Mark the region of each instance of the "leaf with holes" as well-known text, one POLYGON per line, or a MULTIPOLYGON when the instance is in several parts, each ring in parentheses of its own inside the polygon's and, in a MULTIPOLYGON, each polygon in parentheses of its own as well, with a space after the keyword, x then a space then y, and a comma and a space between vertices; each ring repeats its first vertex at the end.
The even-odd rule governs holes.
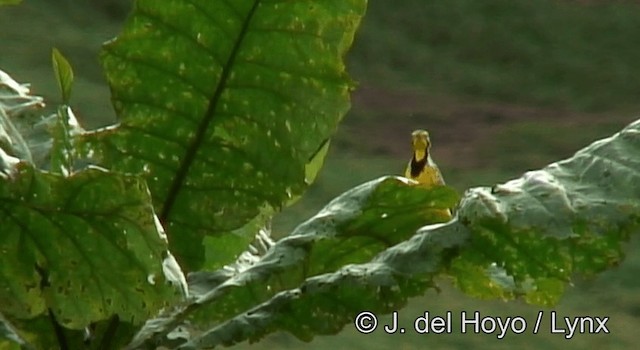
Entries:
POLYGON ((466 293, 479 297, 497 297, 509 298, 521 294, 528 302, 553 306, 562 294, 565 285, 574 273, 593 274, 619 263, 623 257, 621 245, 640 225, 640 121, 636 121, 612 137, 598 141, 578 152, 570 159, 551 164, 543 169, 529 172, 520 178, 491 188, 477 188, 469 190, 463 198, 458 215, 460 219, 473 233, 470 247, 452 265, 459 285, 466 293))
POLYGON ((337 197, 315 216, 297 227, 291 234, 277 242, 256 263, 238 267, 238 273, 230 274, 228 269, 222 269, 216 272, 198 272, 190 274, 190 289, 196 298, 192 305, 172 315, 166 315, 147 323, 133 343, 134 348, 142 342, 157 342, 157 333, 161 336, 186 317, 190 317, 191 322, 201 326, 223 322, 236 314, 268 300, 280 291, 297 287, 308 277, 335 271, 344 265, 366 262, 385 249, 411 237, 419 227, 429 222, 440 222, 447 218, 441 217, 442 209, 453 207, 457 202, 458 196, 454 190, 448 187, 429 189, 414 186, 397 177, 384 177, 361 185, 337 197))
POLYGON ((47 309, 51 309, 59 323, 69 328, 80 329, 93 322, 118 314, 122 319, 136 324, 154 314, 176 295, 176 290, 165 283, 162 265, 167 246, 162 229, 157 223, 145 183, 138 177, 114 174, 92 168, 66 177, 36 170, 26 163, 17 163, 9 176, 0 176, 0 221, 2 225, 0 236, 0 313, 12 318, 30 318, 47 313, 47 309))
MULTIPOLYGON (((113 102, 120 121, 117 126, 95 132, 85 137, 85 148, 104 166, 117 171, 145 174, 162 222, 166 224, 172 250, 190 271, 202 266, 204 257, 201 241, 204 235, 222 236, 247 224, 267 206, 276 210, 305 189, 306 166, 323 142, 331 136, 349 107, 349 94, 352 84, 345 71, 343 56, 350 45, 365 8, 366 0, 280 1, 243 0, 231 1, 197 0, 138 0, 122 34, 103 48, 102 61, 112 93, 113 102)), ((244 238, 248 244, 254 232, 244 238)), ((224 238, 217 242, 225 248, 224 238)))

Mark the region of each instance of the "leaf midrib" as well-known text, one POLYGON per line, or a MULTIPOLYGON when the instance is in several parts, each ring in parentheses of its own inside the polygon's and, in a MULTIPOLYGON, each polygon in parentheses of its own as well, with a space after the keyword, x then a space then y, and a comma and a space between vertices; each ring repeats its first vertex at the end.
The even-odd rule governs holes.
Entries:
POLYGON ((241 29, 227 60, 223 67, 219 82, 213 95, 210 100, 204 117, 199 125, 194 138, 192 142, 188 145, 187 150, 172 182, 162 207, 162 210, 159 218, 162 223, 166 224, 171 214, 173 206, 189 172, 191 166, 195 160, 197 152, 204 140, 209 126, 212 120, 221 96, 227 85, 231 69, 233 66, 241 45, 248 31, 249 25, 258 7, 260 0, 255 0, 242 25, 241 29))

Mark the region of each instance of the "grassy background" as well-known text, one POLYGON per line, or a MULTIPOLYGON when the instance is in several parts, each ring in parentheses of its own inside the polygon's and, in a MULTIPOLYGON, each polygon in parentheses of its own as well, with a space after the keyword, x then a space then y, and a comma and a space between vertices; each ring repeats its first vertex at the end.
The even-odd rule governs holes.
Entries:
MULTIPOLYGON (((348 188, 381 175, 401 172, 409 156, 408 133, 415 128, 429 128, 434 142, 433 154, 448 182, 462 192, 469 187, 499 183, 568 156, 591 141, 610 135, 638 117, 640 84, 640 7, 636 1, 458 0, 440 1, 406 0, 401 2, 373 1, 348 59, 351 73, 361 85, 354 95, 353 109, 337 133, 322 173, 304 198, 277 219, 276 228, 282 234, 320 208, 324 203, 348 188)), ((50 47, 56 46, 69 58, 77 74, 73 98, 79 118, 90 126, 106 125, 114 120, 107 89, 95 56, 102 42, 116 35, 129 5, 128 1, 26 0, 21 6, 0 9, 0 67, 22 82, 32 82, 34 92, 54 101, 58 99, 50 66, 50 47)), ((349 324, 339 336, 317 338, 307 345, 285 334, 276 334, 255 345, 242 344, 239 348, 388 349, 454 348, 577 348, 592 347, 615 349, 632 348, 640 339, 636 329, 640 326, 640 238, 627 245, 628 258, 621 266, 589 279, 578 278, 555 309, 563 316, 609 316, 609 335, 578 335, 571 340, 550 332, 547 318, 539 334, 508 335, 501 341, 493 335, 471 334, 431 335, 408 334, 391 336, 378 332, 366 336, 358 334, 349 324)), ((451 310, 456 318, 463 311, 478 311, 487 316, 525 316, 531 328, 539 308, 518 302, 478 301, 462 295, 443 279, 440 293, 431 292, 410 302, 399 314, 405 325, 428 310, 438 315, 451 310)))

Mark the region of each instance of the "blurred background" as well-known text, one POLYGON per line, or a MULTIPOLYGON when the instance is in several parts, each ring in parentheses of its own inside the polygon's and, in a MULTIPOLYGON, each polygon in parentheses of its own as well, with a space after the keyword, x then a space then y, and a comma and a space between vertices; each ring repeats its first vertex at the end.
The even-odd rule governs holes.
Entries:
MULTIPOLYGON (((349 188, 383 174, 401 174, 410 156, 409 135, 414 128, 427 128, 432 134, 432 153, 448 183, 462 193, 469 187, 497 184, 566 157, 595 140, 611 135, 638 117, 640 109, 640 2, 595 0, 486 0, 405 0, 400 2, 370 1, 368 13, 347 58, 350 72, 359 85, 353 96, 353 108, 337 132, 324 170, 302 200, 276 219, 276 228, 283 234, 321 208, 329 200, 349 188)), ((318 337, 307 345, 286 334, 276 334, 259 343, 239 345, 240 349, 290 348, 335 349, 401 349, 487 347, 496 349, 525 348, 587 348, 620 349, 638 346, 640 321, 640 239, 636 238, 625 246, 628 258, 617 268, 589 278, 578 277, 555 309, 562 316, 608 316, 610 334, 577 335, 571 340, 549 332, 550 324, 546 318, 539 335, 530 334, 538 310, 552 311, 520 302, 482 301, 463 296, 446 280, 440 281, 440 294, 432 291, 411 301, 400 313, 400 323, 408 324, 426 311, 437 314, 479 311, 485 316, 525 316, 531 328, 523 335, 509 334, 500 341, 493 335, 474 334, 428 335, 407 334, 390 336, 380 332, 360 336, 350 324, 338 336, 318 337)), ((131 0, 24 0, 22 5, 0 8, 0 67, 20 82, 31 82, 33 91, 52 103, 60 101, 50 63, 51 47, 56 47, 71 61, 76 77, 72 100, 77 116, 90 129, 115 121, 107 87, 96 56, 102 43, 117 34, 131 5, 131 0)))

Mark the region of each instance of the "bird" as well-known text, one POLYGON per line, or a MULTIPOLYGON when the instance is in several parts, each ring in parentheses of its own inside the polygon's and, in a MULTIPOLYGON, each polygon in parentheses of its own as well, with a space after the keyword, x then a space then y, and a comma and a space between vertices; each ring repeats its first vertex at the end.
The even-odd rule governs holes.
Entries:
MULTIPOLYGON (((445 181, 438 167, 430 155, 431 142, 429 134, 426 130, 419 129, 412 132, 411 136, 412 140, 413 155, 406 168, 404 176, 417 182, 419 187, 428 188, 432 188, 436 186, 445 186, 445 181)), ((451 219, 451 211, 448 209, 443 211, 438 211, 447 219, 451 219)))
POLYGON ((434 186, 446 185, 438 167, 431 157, 430 151, 431 143, 429 133, 425 130, 420 129, 412 132, 411 137, 412 135, 413 156, 409 162, 405 171, 405 177, 409 178, 418 182, 423 187, 430 188, 434 186))

